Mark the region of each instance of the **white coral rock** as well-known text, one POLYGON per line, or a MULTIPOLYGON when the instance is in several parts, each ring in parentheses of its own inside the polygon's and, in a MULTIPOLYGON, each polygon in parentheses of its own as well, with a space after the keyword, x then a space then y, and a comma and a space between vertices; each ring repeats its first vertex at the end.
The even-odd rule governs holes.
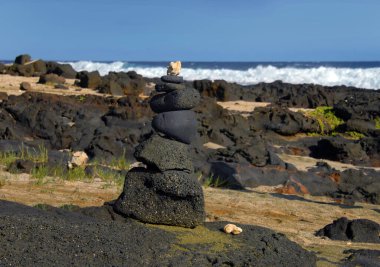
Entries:
POLYGON ((236 235, 242 233, 242 228, 235 226, 237 225, 231 224, 227 224, 224 228, 224 232, 228 234, 232 233, 232 234, 236 235))

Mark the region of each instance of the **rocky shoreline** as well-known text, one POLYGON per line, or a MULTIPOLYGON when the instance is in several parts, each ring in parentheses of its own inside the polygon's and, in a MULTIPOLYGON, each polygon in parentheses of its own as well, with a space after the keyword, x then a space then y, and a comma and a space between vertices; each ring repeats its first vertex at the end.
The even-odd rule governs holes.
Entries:
MULTIPOLYGON (((197 123, 197 139, 190 147, 190 156, 194 165, 194 171, 202 182, 212 186, 241 190, 261 186, 275 186, 280 194, 327 196, 347 205, 352 205, 356 202, 380 203, 380 91, 354 88, 342 86, 329 87, 309 84, 295 85, 278 82, 245 86, 219 81, 202 80, 184 82, 185 87, 194 87, 194 91, 184 95, 181 89, 174 93, 159 79, 147 79, 135 73, 111 73, 102 77, 99 73, 77 72, 68 65, 52 62, 32 61, 25 55, 17 58, 12 66, 0 65, 0 74, 40 77, 38 81, 53 89, 70 91, 86 88, 107 96, 96 94, 63 96, 33 91, 33 84, 20 95, 1 94, 0 113, 0 149, 3 154, 12 153, 19 157, 25 147, 34 152, 43 145, 49 155, 44 163, 17 159, 6 166, 9 171, 30 173, 34 169, 45 165, 52 171, 57 165, 65 167, 72 151, 85 151, 92 161, 101 160, 110 161, 115 158, 123 157, 130 162, 136 161, 133 155, 136 146, 147 138, 152 130, 151 122, 154 114, 149 107, 150 102, 154 112, 175 112, 170 110, 184 104, 172 100, 191 98, 200 94, 199 104, 194 110, 197 123), (269 102, 268 106, 257 107, 247 113, 224 109, 218 102, 236 101, 269 102), (316 158, 317 164, 312 168, 303 171, 294 164, 282 160, 282 155, 316 158), (352 168, 342 170, 328 164, 327 160, 338 163, 351 164, 352 168), (64 79, 76 79, 74 90, 64 79), (168 92, 163 100, 158 94, 160 90, 168 92), (302 108, 308 110, 295 112, 291 108, 302 108), (151 83, 155 83, 157 92, 152 90, 151 83), (204 144, 218 145, 212 148, 204 144)), ((127 173, 116 170, 121 176, 127 173)), ((181 85, 170 85, 177 88, 181 85)), ((157 127, 153 119, 153 127, 157 127)))

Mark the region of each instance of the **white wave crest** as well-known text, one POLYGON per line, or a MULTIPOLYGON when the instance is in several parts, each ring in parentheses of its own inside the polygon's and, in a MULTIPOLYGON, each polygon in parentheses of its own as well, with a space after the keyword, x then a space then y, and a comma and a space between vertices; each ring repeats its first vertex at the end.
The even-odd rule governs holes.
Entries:
MULTIPOLYGON (((256 84, 262 82, 272 82, 278 80, 289 83, 297 84, 306 83, 318 84, 328 86, 341 85, 352 86, 360 88, 373 89, 380 89, 380 68, 342 68, 326 67, 304 68, 295 68, 289 67, 283 68, 279 68, 272 66, 258 66, 247 70, 217 69, 201 69, 183 68, 181 73, 186 80, 197 80, 204 79, 217 80, 222 79, 230 82, 234 82, 245 85, 250 84, 256 84)), ((160 67, 130 67, 122 62, 104 63, 100 63, 84 61, 70 63, 76 71, 84 70, 91 71, 98 70, 102 76, 111 71, 135 71, 145 77, 153 78, 163 76, 166 72, 166 68, 160 67)))

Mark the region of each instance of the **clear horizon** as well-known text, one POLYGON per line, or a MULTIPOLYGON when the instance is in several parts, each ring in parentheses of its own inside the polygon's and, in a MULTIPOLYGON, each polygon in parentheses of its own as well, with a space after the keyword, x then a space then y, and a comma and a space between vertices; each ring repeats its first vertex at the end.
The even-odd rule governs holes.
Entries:
POLYGON ((169 0, 158 1, 148 0, 142 1, 132 0, 128 1, 84 0, 77 1, 37 0, 32 2, 25 0, 0 1, 4 21, 12 21, 1 29, 0 56, 4 60, 12 60, 19 54, 28 53, 35 59, 70 61, 75 60, 147 62, 162 62, 174 60, 201 62, 374 62, 380 61, 380 32, 378 28, 380 17, 377 13, 380 8, 380 0, 321 0, 317 1, 305 0, 290 0, 286 1, 274 0, 243 0, 232 4, 228 1, 197 0, 189 2, 169 0))

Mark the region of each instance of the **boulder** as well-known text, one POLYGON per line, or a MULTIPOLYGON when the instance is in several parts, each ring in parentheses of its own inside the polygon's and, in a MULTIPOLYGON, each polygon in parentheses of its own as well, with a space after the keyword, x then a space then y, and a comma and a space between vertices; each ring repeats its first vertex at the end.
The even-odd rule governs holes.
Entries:
POLYGON ((336 220, 332 223, 328 225, 316 232, 316 236, 325 236, 333 240, 344 240, 342 241, 350 240, 353 242, 380 243, 380 236, 379 238, 380 230, 380 225, 372 220, 362 219, 348 220, 345 216, 336 220))
POLYGON ((197 122, 194 111, 184 110, 180 111, 176 111, 164 112, 159 114, 154 117, 152 123, 152 127, 157 131, 164 134, 168 137, 183 143, 188 144, 192 143, 196 139, 197 135, 197 122))
POLYGON ((152 171, 142 168, 134 168, 127 173, 123 191, 114 204, 115 211, 125 216, 135 218, 145 223, 162 224, 166 224, 175 226, 192 227, 203 224, 205 217, 203 192, 201 186, 194 176, 180 171, 172 171, 158 172, 152 171))
POLYGON ((155 90, 158 92, 170 92, 176 90, 182 90, 186 88, 186 85, 184 84, 165 83, 164 83, 160 83, 155 85, 155 90))
POLYGON ((151 99, 150 104, 151 107, 154 112, 158 113, 170 111, 182 110, 186 110, 191 109, 195 107, 199 104, 200 100, 200 95, 198 91, 192 88, 189 88, 181 90, 177 90, 164 94, 160 94, 156 95, 151 99))
POLYGON ((75 79, 77 74, 77 73, 70 64, 61 64, 56 62, 50 61, 46 63, 47 71, 47 73, 51 73, 56 74, 65 78, 70 79, 75 79))
POLYGON ((38 83, 43 84, 51 83, 52 84, 61 84, 65 83, 66 79, 55 74, 44 74, 46 75, 41 75, 39 80, 38 83))
POLYGON ((90 88, 95 89, 99 86, 101 85, 102 81, 101 77, 98 71, 89 72, 85 71, 78 73, 77 76, 80 80, 78 84, 80 87, 85 88, 90 88))
POLYGON ((104 93, 115 95, 130 95, 137 96, 141 94, 145 89, 146 83, 142 76, 133 71, 127 72, 111 72, 107 75, 102 78, 102 83, 98 87, 99 92, 104 93))
POLYGON ((24 82, 20 83, 20 90, 26 91, 30 91, 32 88, 31 84, 28 82, 24 82))
POLYGON ((31 56, 27 54, 22 54, 24 55, 20 55, 15 58, 14 63, 17 64, 24 65, 26 63, 31 61, 31 56))
POLYGON ((182 76, 177 76, 165 75, 167 76, 162 76, 161 79, 162 82, 171 83, 179 84, 184 82, 184 81, 182 76))
POLYGON ((311 152, 310 156, 321 159, 325 159, 344 162, 346 163, 365 164, 367 163, 369 159, 359 142, 350 141, 339 137, 333 138, 326 138, 322 139, 318 142, 316 146, 311 146, 310 148, 311 152))
POLYGON ((43 75, 47 73, 46 63, 44 61, 40 60, 36 60, 25 64, 26 66, 30 66, 29 65, 33 68, 33 72, 32 76, 38 77, 39 76, 43 75))
POLYGON ((2 63, 0 63, 0 74, 4 74, 6 71, 6 66, 2 63))
POLYGON ((174 170, 182 170, 191 173, 193 170, 192 160, 189 154, 188 146, 180 142, 163 138, 156 134, 154 134, 148 139, 137 146, 134 155, 136 159, 144 163, 148 166, 158 169, 161 171, 174 170))

